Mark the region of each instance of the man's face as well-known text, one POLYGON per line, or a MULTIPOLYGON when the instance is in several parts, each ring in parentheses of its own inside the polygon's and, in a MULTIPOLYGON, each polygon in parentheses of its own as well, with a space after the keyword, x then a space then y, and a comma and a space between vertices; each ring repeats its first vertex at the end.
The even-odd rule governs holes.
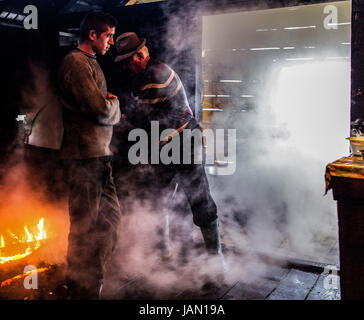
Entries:
POLYGON ((98 36, 97 36, 96 32, 91 36, 90 34, 90 38, 92 37, 92 47, 94 51, 95 52, 100 55, 104 55, 114 43, 113 37, 115 33, 115 29, 116 28, 107 26, 107 30, 103 32, 98 36))
POLYGON ((133 74, 137 74, 142 73, 144 72, 150 59, 148 47, 144 46, 136 53, 130 58, 127 64, 129 69, 133 74))

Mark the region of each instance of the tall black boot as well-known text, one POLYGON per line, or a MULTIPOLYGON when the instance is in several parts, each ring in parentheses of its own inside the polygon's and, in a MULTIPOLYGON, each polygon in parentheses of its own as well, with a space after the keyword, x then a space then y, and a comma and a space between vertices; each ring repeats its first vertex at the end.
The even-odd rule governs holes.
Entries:
POLYGON ((217 219, 212 222, 206 226, 200 227, 204 240, 207 251, 210 255, 216 255, 220 257, 219 261, 221 262, 222 271, 225 272, 227 271, 227 267, 224 256, 222 252, 222 250, 220 240, 220 235, 218 227, 218 219, 217 219))
POLYGON ((66 279, 66 286, 67 290, 68 298, 72 300, 95 300, 100 299, 103 284, 102 280, 97 281, 93 286, 88 286, 86 287, 81 285, 76 281, 68 279, 66 279))

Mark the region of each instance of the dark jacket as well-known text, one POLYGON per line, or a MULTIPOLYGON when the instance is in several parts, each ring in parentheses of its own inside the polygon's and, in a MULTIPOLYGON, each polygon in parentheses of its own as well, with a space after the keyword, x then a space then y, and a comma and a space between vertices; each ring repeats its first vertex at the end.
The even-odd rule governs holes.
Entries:
POLYGON ((150 127, 150 121, 159 121, 160 131, 168 128, 173 129, 178 129, 193 117, 193 113, 189 105, 184 87, 177 73, 170 67, 166 64, 155 60, 150 60, 143 75, 134 77, 131 84, 131 99, 125 103, 125 109, 123 109, 127 117, 134 126, 148 130, 150 127))

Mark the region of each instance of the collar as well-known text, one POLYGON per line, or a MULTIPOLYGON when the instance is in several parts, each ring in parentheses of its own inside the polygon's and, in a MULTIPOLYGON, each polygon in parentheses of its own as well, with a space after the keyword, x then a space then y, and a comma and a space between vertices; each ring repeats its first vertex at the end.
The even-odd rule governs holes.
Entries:
POLYGON ((92 55, 84 51, 77 47, 76 50, 82 53, 88 57, 91 58, 96 59, 96 54, 92 55))

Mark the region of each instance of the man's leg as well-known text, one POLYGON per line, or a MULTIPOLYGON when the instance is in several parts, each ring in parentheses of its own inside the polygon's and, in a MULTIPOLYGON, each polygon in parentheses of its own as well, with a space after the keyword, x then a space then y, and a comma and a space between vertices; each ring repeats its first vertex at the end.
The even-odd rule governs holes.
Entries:
POLYGON ((96 240, 94 234, 102 192, 102 169, 98 164, 97 160, 93 159, 88 159, 84 160, 73 160, 69 161, 68 173, 69 189, 69 202, 70 230, 68 238, 67 267, 67 284, 70 290, 71 298, 97 298, 98 276, 91 271, 96 249, 96 240))
POLYGON ((177 176, 177 180, 181 185, 186 195, 192 210, 194 223, 200 227, 209 224, 217 219, 217 207, 210 193, 209 185, 205 171, 204 165, 196 164, 192 164, 190 165, 181 165, 177 167, 178 174, 177 176))
MULTIPOLYGON (((116 235, 115 234, 116 226, 112 232, 105 218, 110 210, 111 213, 108 217, 110 224, 115 225, 117 219, 108 204, 114 207, 115 203, 110 195, 115 189, 112 179, 110 179, 111 172, 107 167, 104 159, 87 159, 85 160, 72 160, 69 172, 70 194, 69 200, 70 220, 71 223, 70 228, 68 250, 67 256, 68 268, 67 274, 68 284, 72 298, 96 299, 98 298, 104 272, 104 261, 107 257, 110 250, 115 244, 116 235), (104 229, 110 231, 106 237, 104 229), (114 240, 108 241, 104 239, 108 237, 114 240)), ((120 209, 116 215, 117 217, 120 213, 120 209)))
POLYGON ((201 232, 203 236, 206 248, 209 254, 221 256, 221 265, 223 269, 226 269, 225 261, 222 252, 220 240, 220 235, 218 225, 217 207, 211 195, 208 180, 205 171, 204 165, 200 164, 196 164, 192 165, 184 165, 179 167, 178 177, 178 181, 181 185, 186 195, 192 210, 194 223, 201 228, 201 232))
POLYGON ((110 258, 115 248, 118 234, 118 229, 121 217, 121 210, 112 173, 112 164, 109 160, 105 165, 105 174, 106 178, 101 198, 99 210, 99 215, 96 224, 96 234, 98 242, 97 241, 98 254, 95 258, 96 273, 100 269, 103 276, 106 270, 106 265, 110 258))

